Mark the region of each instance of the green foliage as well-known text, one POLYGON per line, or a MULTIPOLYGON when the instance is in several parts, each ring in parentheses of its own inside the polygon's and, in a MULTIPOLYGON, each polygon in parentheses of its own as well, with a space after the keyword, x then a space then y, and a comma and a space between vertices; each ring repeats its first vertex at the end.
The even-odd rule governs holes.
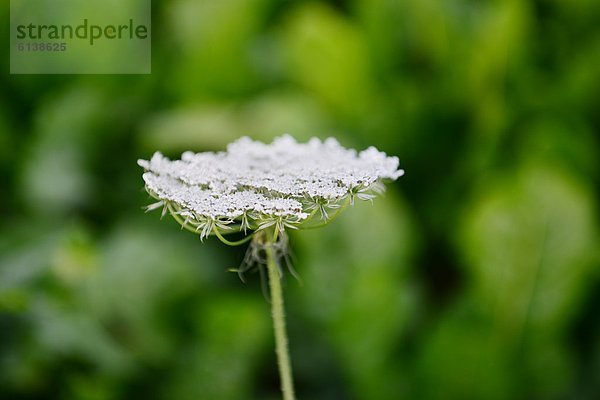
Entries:
MULTIPOLYGON (((247 274, 246 286, 226 270, 240 265, 244 249, 232 250, 210 240, 204 244, 171 221, 158 222, 158 214, 143 215, 141 207, 149 203, 135 161, 159 150, 174 157, 184 150, 218 150, 243 134, 265 141, 287 132, 302 140, 333 135, 348 147, 363 148, 371 144, 399 158, 406 173, 381 199, 358 205, 324 228, 290 234, 294 266, 302 278, 302 286, 288 275, 284 287, 298 397, 313 399, 543 399, 600 397, 599 242, 600 156, 598 147, 600 86, 600 3, 592 0, 504 1, 361 0, 316 2, 154 0, 152 76, 0 76, 0 177, 3 185, 0 209, 0 399, 278 399, 278 382, 267 303, 261 295, 259 274, 247 274)), ((8 22, 8 6, 0 17, 8 22)), ((0 58, 8 65, 7 50, 0 58)))
POLYGON ((323 229, 312 232, 300 232, 292 238, 298 242, 299 252, 298 266, 306 286, 294 288, 290 303, 307 315, 308 321, 315 325, 323 340, 336 351, 339 367, 348 378, 349 390, 358 398, 393 398, 398 394, 406 391, 407 381, 401 377, 406 366, 401 357, 395 354, 396 341, 405 331, 410 315, 414 310, 416 295, 409 278, 410 255, 416 233, 410 222, 410 216, 401 201, 392 199, 391 192, 387 198, 378 200, 376 206, 359 203, 336 222, 340 225, 339 229, 323 229), (321 282, 318 287, 310 282, 321 282), (300 298, 298 307, 295 296, 300 298), (307 291, 307 286, 316 286, 307 291))

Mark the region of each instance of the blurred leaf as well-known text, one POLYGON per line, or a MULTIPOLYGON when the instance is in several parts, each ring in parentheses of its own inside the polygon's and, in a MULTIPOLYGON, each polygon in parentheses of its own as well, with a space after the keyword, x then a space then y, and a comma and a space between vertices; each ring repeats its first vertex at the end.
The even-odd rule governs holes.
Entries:
POLYGON ((599 149, 598 140, 585 122, 580 120, 567 121, 555 116, 547 116, 543 118, 534 119, 531 123, 523 125, 523 131, 519 133, 517 147, 522 161, 531 163, 535 162, 559 165, 585 180, 589 180, 600 173, 600 169, 598 149, 599 149))
MULTIPOLYGON (((13 142, 13 138, 11 134, 9 125, 5 115, 3 111, 0 111, 0 173, 4 173, 4 172, 9 166, 8 162, 11 160, 11 155, 9 150, 14 146, 13 142)), ((4 109, 4 107, 1 108, 4 109)))
POLYGON ((61 238, 61 242, 49 260, 51 271, 59 284, 69 287, 76 287, 80 285, 92 276, 98 270, 98 258, 96 246, 87 232, 83 228, 76 227, 61 238))
POLYGON ((287 133, 293 134, 298 140, 302 141, 314 136, 327 136, 330 124, 317 105, 308 97, 290 92, 268 92, 242 105, 220 105, 200 104, 176 109, 158 114, 148 120, 142 128, 140 140, 145 151, 152 151, 159 149, 164 152, 176 153, 191 150, 201 151, 208 149, 218 151, 224 149, 227 144, 242 136, 247 135, 257 140, 271 141, 275 137, 287 133))
POLYGON ((91 376, 79 373, 75 373, 70 376, 67 384, 69 393, 64 396, 65 399, 80 400, 108 400, 121 398, 117 389, 114 381, 104 376, 99 376, 97 375, 91 376))
POLYGON ((397 74, 397 66, 398 60, 404 55, 399 50, 401 46, 401 42, 404 32, 398 28, 398 22, 401 21, 405 11, 403 6, 408 3, 393 2, 382 0, 360 0, 355 2, 356 14, 364 30, 365 39, 368 45, 367 48, 370 57, 373 61, 373 69, 383 76, 397 74))
MULTIPOLYGON (((465 43, 469 46, 469 60, 462 65, 468 72, 468 93, 473 95, 472 99, 476 100, 485 96, 484 91, 499 87, 506 77, 509 61, 512 56, 518 56, 522 49, 521 45, 526 34, 528 12, 522 2, 508 1, 507 2, 497 3, 478 4, 476 18, 471 19, 469 38, 465 43)), ((455 21, 460 24, 460 19, 455 21)))
POLYGON ((145 151, 154 151, 159 149, 164 152, 181 152, 195 149, 199 151, 209 149, 215 150, 224 148, 226 144, 238 137, 240 127, 237 123, 235 111, 232 106, 222 105, 198 105, 198 106, 182 108, 158 114, 148 119, 142 128, 140 139, 145 151))
POLYGON ((425 399, 502 399, 513 398, 517 395, 516 382, 512 375, 510 356, 490 331, 488 324, 473 317, 473 311, 468 307, 458 305, 445 314, 437 325, 429 328, 422 340, 424 345, 415 364, 414 376, 414 397, 425 399))
POLYGON ((548 388, 564 385, 568 377, 564 359, 550 363, 541 361, 550 350, 558 357, 563 357, 554 345, 564 337, 566 329, 589 285, 594 260, 597 255, 597 230, 593 223, 596 217, 596 212, 590 192, 570 176, 556 169, 533 165, 527 165, 515 173, 489 185, 476 199, 469 209, 461 231, 462 239, 459 244, 473 278, 473 301, 490 317, 494 332, 514 357, 522 357, 531 368, 530 374, 538 386, 529 387, 532 393, 546 393, 548 388))
MULTIPOLYGON (((576 112, 585 112, 589 115, 593 115, 596 111, 595 104, 599 96, 600 78, 600 72, 596 66, 600 61, 600 34, 591 35, 577 50, 575 56, 565 59, 565 72, 562 77, 561 88, 559 95, 561 104, 568 104, 576 112)), ((600 15, 600 6, 596 14, 600 15)))
POLYGON ((14 289, 0 289, 0 313, 17 313, 22 312, 28 308, 29 304, 29 294, 27 291, 20 289, 14 289))
POLYGON ((407 381, 402 377, 403 361, 395 358, 395 345, 414 306, 415 292, 407 280, 407 270, 410 264, 410 256, 414 243, 414 234, 410 220, 402 202, 391 193, 385 198, 375 200, 376 207, 360 202, 345 212, 330 226, 313 231, 299 232, 293 239, 298 240, 303 256, 298 262, 298 269, 305 283, 303 287, 294 289, 294 300, 297 295, 302 302, 302 308, 316 325, 317 331, 322 331, 340 359, 340 367, 348 379, 349 389, 355 398, 394 399, 407 388, 407 381))
POLYGON ((170 66, 175 70, 169 74, 170 91, 186 99, 190 99, 208 97, 212 94, 217 96, 234 95, 247 92, 255 87, 258 74, 253 70, 251 53, 247 51, 252 39, 258 32, 265 15, 267 0, 224 0, 216 2, 187 0, 177 0, 171 4, 167 15, 170 32, 175 42, 169 41, 169 45, 177 46, 178 54, 177 63, 170 66))
POLYGON ((36 226, 36 231, 32 232, 30 226, 9 226, 3 227, 0 237, 0 290, 7 290, 31 287, 41 280, 48 273, 52 256, 58 247, 61 240, 69 229, 64 227, 54 229, 46 225, 40 224, 36 226))
POLYGON ((310 3, 299 7, 288 19, 281 45, 290 79, 315 95, 326 106, 335 112, 349 118, 366 110, 371 100, 373 85, 367 49, 361 32, 353 23, 322 3, 310 3))
POLYGON ((322 137, 331 136, 333 127, 328 117, 319 106, 312 97, 293 91, 272 91, 256 97, 241 109, 241 122, 243 127, 255 138, 260 140, 269 141, 275 137, 287 133, 291 134, 299 141, 306 141, 313 136, 322 137))
POLYGON ((31 316, 34 322, 33 332, 35 346, 55 363, 60 364, 61 359, 65 360, 71 357, 79 358, 91 363, 96 367, 105 372, 121 374, 132 366, 129 357, 109 336, 97 319, 83 310, 66 308, 58 301, 49 296, 41 296, 33 307, 31 316))
POLYGON ((80 206, 88 201, 92 188, 93 182, 86 164, 87 157, 97 139, 89 132, 102 114, 104 102, 101 95, 94 89, 83 87, 76 87, 65 90, 62 94, 49 97, 36 113, 36 122, 35 133, 23 162, 21 192, 28 205, 38 212, 48 213, 65 211, 71 207, 80 206))
POLYGON ((269 305, 257 296, 250 298, 243 296, 217 296, 212 297, 204 306, 199 308, 196 318, 199 340, 183 349, 184 352, 175 367, 170 373, 170 380, 164 395, 164 399, 230 399, 235 400, 248 397, 255 385, 254 381, 257 371, 259 356, 270 339, 269 305))
MULTIPOLYGON (((203 278, 210 274, 212 256, 204 248, 201 258, 193 259, 192 254, 183 237, 186 233, 181 232, 174 228, 170 236, 146 229, 136 221, 139 217, 117 227, 103 246, 100 260, 101 266, 82 288, 82 299, 88 308, 99 320, 103 321, 116 340, 142 361, 152 363, 168 358, 176 345, 174 333, 166 320, 161 317, 161 310, 169 310, 170 305, 175 304, 201 287, 203 278)), ((173 315, 174 320, 181 316, 173 315)))
POLYGON ((595 253, 596 230, 594 226, 595 211, 590 193, 570 176, 553 169, 529 166, 485 190, 471 208, 464 226, 464 240, 462 248, 473 276, 477 294, 486 306, 494 306, 489 310, 495 310, 495 316, 507 334, 518 334, 527 320, 527 330, 543 329, 545 336, 560 332, 585 290, 595 253))

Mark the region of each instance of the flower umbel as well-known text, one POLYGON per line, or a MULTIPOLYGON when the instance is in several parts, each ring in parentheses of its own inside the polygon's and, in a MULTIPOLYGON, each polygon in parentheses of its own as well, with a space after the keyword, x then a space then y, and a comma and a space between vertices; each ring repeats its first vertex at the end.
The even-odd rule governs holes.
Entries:
POLYGON ((399 162, 397 157, 390 157, 372 147, 360 152, 342 147, 333 137, 324 141, 314 138, 307 143, 298 143, 288 134, 266 144, 244 137, 229 145, 226 152, 183 153, 181 160, 171 161, 157 151, 149 161, 140 159, 137 163, 145 169, 143 176, 148 193, 159 201, 148 208, 164 206, 182 226, 199 234, 202 240, 210 235, 261 230, 273 226, 281 232, 288 228, 293 229, 313 226, 315 220, 328 221, 349 203, 353 204, 355 199, 370 200, 384 189, 383 180, 394 180, 403 175, 404 171, 398 168, 399 162))
POLYGON ((182 228, 198 234, 201 239, 214 235, 227 245, 240 245, 252 239, 243 264, 237 271, 242 279, 245 271, 257 267, 264 279, 264 266, 267 270, 276 350, 284 400, 291 400, 295 398, 285 325, 282 290, 280 281, 282 276, 281 263, 287 264, 292 274, 296 276, 288 258, 288 229, 313 228, 325 225, 342 212, 348 204, 353 205, 356 199, 370 201, 378 194, 384 193, 384 180, 394 180, 403 175, 398 158, 389 156, 372 147, 360 152, 342 147, 333 137, 324 141, 314 138, 307 143, 298 143, 288 134, 266 144, 244 137, 230 144, 225 152, 183 153, 181 160, 171 161, 157 151, 149 161, 140 159, 137 163, 145 169, 143 176, 148 193, 158 201, 147 207, 147 211, 162 208, 162 216, 169 212, 182 228), (235 232, 243 233, 247 237, 232 242, 223 236, 235 232))

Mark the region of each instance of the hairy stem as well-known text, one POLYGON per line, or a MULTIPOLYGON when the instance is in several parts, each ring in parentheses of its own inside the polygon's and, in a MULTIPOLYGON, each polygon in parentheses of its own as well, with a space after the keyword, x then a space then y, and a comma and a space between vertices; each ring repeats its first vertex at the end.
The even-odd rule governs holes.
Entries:
MULTIPOLYGON (((284 307, 279 266, 272 246, 267 245, 266 250, 268 275, 269 281, 271 306, 276 349, 282 391, 284 400, 295 400, 292 376, 292 372, 288 347, 288 342, 285 323, 284 307)), ((274 240, 271 244, 276 241, 277 236, 275 233, 274 240)))

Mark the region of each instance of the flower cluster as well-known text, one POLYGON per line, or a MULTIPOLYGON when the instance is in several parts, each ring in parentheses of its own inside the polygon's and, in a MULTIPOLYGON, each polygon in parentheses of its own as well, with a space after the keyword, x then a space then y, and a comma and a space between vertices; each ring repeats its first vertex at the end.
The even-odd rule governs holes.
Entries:
POLYGON ((314 225, 313 217, 317 216, 326 222, 332 218, 331 212, 339 213, 347 204, 353 204, 355 199, 369 200, 384 189, 382 180, 395 180, 405 172, 399 168, 398 157, 390 157, 372 147, 360 152, 342 147, 333 137, 324 141, 314 138, 307 143, 299 143, 289 135, 284 135, 267 144, 244 137, 228 145, 226 152, 183 153, 180 160, 171 161, 158 152, 149 160, 139 160, 138 164, 145 169, 143 176, 148 193, 159 201, 147 209, 163 208, 163 213, 170 212, 183 227, 199 233, 202 239, 213 233, 218 235, 235 231, 260 230, 273 225, 282 232, 287 228, 296 228, 314 225))

